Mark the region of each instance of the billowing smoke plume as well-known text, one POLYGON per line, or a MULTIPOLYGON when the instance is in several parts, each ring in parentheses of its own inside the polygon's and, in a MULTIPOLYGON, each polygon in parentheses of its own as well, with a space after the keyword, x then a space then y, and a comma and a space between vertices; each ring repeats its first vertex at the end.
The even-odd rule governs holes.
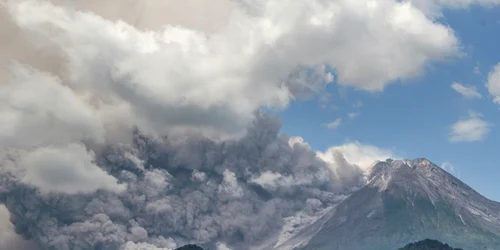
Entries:
MULTIPOLYGON (((95 156, 95 163, 116 179, 105 178, 91 166, 79 166, 78 159, 74 159, 74 166, 64 169, 63 164, 72 164, 54 155, 58 151, 45 152, 43 159, 37 159, 38 152, 32 152, 26 161, 38 160, 38 165, 20 166, 28 172, 22 177, 6 174, 2 175, 2 197, 10 212, 17 232, 36 241, 45 248, 50 249, 137 249, 148 244, 164 248, 172 248, 179 244, 190 242, 215 244, 220 241, 237 249, 244 249, 279 233, 288 218, 298 215, 313 217, 326 208, 336 203, 341 195, 362 182, 361 169, 347 162, 339 148, 333 152, 336 161, 324 162, 304 142, 279 134, 280 123, 277 119, 259 114, 255 123, 243 138, 233 141, 216 142, 202 137, 191 137, 180 140, 165 138, 152 139, 135 132, 133 144, 105 146, 95 156), (53 158, 52 162, 46 163, 46 158, 53 158)), ((4 157, 3 166, 22 164, 17 162, 18 157, 4 157)), ((79 146, 75 145, 61 154, 69 158, 73 149, 79 154, 79 146)))
POLYGON ((16 234, 12 224, 9 220, 9 213, 5 206, 1 205, 0 208, 0 247, 3 249, 29 250, 38 249, 34 243, 24 240, 21 236, 16 234))
MULTIPOLYGON (((291 101, 315 97, 324 92, 324 87, 333 82, 368 91, 382 91, 387 84, 419 74, 429 62, 444 59, 457 53, 458 42, 451 29, 428 18, 426 14, 409 3, 395 0, 366 1, 338 0, 284 1, 242 0, 220 3, 228 8, 220 21, 187 23, 182 18, 167 20, 165 13, 150 14, 170 1, 106 1, 79 1, 5 0, 0 2, 1 34, 12 39, 1 45, 0 98, 0 200, 8 209, 16 232, 41 249, 170 249, 188 242, 202 243, 221 249, 246 249, 251 246, 272 246, 291 237, 298 228, 311 222, 363 181, 363 175, 375 160, 390 157, 390 152, 357 143, 334 147, 323 153, 314 152, 299 136, 290 138, 280 133, 280 120, 256 110, 286 108, 291 101), (122 11, 117 6, 124 2, 131 4, 122 11)), ((184 16, 209 17, 203 13, 196 15, 185 9, 184 16)))

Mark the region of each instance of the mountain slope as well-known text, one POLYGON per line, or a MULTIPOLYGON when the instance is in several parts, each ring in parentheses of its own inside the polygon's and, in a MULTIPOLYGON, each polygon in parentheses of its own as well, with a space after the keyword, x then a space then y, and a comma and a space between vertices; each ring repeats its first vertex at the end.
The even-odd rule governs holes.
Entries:
POLYGON ((337 206, 335 210, 322 218, 322 227, 302 249, 313 250, 338 250, 346 249, 355 250, 396 249, 406 244, 426 238, 431 238, 442 241, 454 246, 470 250, 481 249, 500 249, 500 204, 487 199, 479 194, 462 182, 426 159, 395 161, 389 160, 377 163, 373 169, 367 185, 356 192, 337 206))

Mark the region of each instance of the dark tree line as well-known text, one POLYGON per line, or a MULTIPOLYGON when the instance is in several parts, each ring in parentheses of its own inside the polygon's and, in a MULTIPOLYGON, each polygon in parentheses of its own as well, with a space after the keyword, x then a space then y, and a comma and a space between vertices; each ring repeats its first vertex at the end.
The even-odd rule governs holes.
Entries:
POLYGON ((190 245, 186 245, 182 247, 175 249, 178 250, 204 250, 204 249, 198 246, 193 244, 188 244, 190 245))
MULTIPOLYGON (((454 248, 450 246, 447 244, 442 243, 436 240, 426 239, 418 242, 412 243, 411 243, 402 248, 397 249, 400 250, 462 250, 464 249, 458 248, 454 248)), ((186 245, 175 250, 205 250, 197 245, 191 244, 190 245, 186 245)))
POLYGON ((464 250, 459 248, 454 248, 450 246, 447 244, 442 243, 436 240, 426 239, 425 240, 413 243, 411 243, 404 247, 399 249, 400 250, 464 250))

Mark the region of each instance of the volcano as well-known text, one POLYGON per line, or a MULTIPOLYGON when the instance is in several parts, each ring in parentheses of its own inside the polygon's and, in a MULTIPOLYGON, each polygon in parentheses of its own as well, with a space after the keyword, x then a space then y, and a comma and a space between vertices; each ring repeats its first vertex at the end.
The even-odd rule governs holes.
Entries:
POLYGON ((397 249, 409 243, 429 238, 435 239, 463 249, 474 250, 500 250, 500 203, 489 200, 455 177, 426 159, 421 158, 412 160, 389 160, 376 163, 367 179, 367 184, 344 200, 328 213, 307 229, 295 236, 291 241, 301 246, 295 249, 309 250, 364 250, 397 249))

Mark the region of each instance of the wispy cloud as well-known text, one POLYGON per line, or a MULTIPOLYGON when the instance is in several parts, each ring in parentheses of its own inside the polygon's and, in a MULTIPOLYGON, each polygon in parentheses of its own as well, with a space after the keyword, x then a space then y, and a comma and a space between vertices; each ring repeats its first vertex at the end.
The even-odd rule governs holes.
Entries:
POLYGON ((356 113, 352 112, 354 113, 349 113, 348 116, 350 119, 353 119, 359 115, 359 113, 356 113))
POLYGON ((453 89, 457 92, 461 94, 464 98, 469 99, 473 99, 478 98, 478 99, 482 98, 482 95, 481 94, 477 92, 477 90, 475 86, 468 85, 464 85, 460 83, 456 82, 455 82, 451 84, 451 88, 453 89))
POLYGON ((473 71, 475 74, 481 74, 481 71, 478 63, 474 68, 473 71))
POLYGON ((365 104, 361 101, 356 102, 353 106, 355 108, 359 108, 363 106, 365 104))
POLYGON ((486 136, 491 130, 492 124, 482 119, 482 114, 473 111, 469 111, 469 116, 467 119, 463 119, 458 121, 452 125, 450 134, 449 135, 449 140, 452 142, 467 142, 480 141, 484 140, 486 136))
POLYGON ((494 100, 495 103, 500 104, 500 63, 498 63, 498 64, 494 66, 490 73, 488 75, 488 79, 486 84, 486 88, 488 89, 490 95, 493 96, 494 100))
POLYGON ((342 120, 343 119, 339 118, 335 120, 334 121, 327 124, 324 125, 329 129, 334 130, 340 126, 342 121, 342 120))
POLYGON ((448 161, 446 161, 440 165, 441 168, 452 174, 456 173, 455 172, 455 166, 448 161))

